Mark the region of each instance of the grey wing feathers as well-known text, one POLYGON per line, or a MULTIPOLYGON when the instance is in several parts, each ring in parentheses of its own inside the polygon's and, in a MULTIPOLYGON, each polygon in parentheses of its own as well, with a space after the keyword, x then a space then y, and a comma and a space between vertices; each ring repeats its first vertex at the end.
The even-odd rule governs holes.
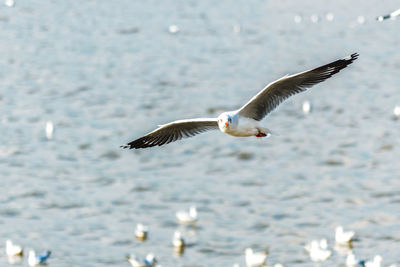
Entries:
POLYGON ((196 135, 209 130, 218 129, 218 124, 217 119, 211 118, 210 119, 206 118, 206 119, 179 120, 161 126, 155 130, 142 137, 120 147, 124 148, 135 149, 151 147, 155 146, 159 146, 173 142, 178 140, 196 135))
POLYGON ((240 115, 258 120, 262 119, 282 102, 292 95, 305 91, 306 89, 331 77, 350 64, 359 57, 358 52, 346 57, 320 67, 293 75, 286 76, 269 84, 259 93, 255 96, 238 111, 240 115))

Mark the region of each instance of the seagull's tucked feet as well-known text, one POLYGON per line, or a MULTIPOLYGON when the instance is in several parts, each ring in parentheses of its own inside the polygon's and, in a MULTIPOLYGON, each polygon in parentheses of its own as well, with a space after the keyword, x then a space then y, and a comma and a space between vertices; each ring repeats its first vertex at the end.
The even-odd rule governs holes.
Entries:
POLYGON ((258 137, 266 137, 267 135, 267 134, 260 132, 255 136, 258 137))

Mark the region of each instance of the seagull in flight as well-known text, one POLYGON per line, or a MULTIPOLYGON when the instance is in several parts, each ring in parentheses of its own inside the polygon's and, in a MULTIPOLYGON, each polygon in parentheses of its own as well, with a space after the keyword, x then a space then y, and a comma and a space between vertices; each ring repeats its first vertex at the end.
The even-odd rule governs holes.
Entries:
POLYGON ((123 148, 138 149, 164 145, 178 140, 196 135, 209 130, 219 130, 227 134, 238 137, 247 137, 251 136, 264 137, 271 135, 271 131, 267 128, 260 124, 261 120, 278 106, 282 102, 291 96, 298 93, 306 91, 306 89, 326 80, 346 67, 359 57, 359 53, 354 53, 348 56, 317 68, 291 75, 287 75, 269 84, 243 106, 237 110, 224 112, 216 118, 201 118, 178 120, 160 126, 153 131, 125 145, 120 146, 123 148))

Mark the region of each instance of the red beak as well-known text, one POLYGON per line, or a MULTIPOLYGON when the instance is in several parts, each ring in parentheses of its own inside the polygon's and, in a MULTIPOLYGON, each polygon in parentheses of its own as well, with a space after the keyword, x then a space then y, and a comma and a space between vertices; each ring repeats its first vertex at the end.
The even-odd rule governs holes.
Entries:
POLYGON ((228 126, 230 124, 227 122, 225 122, 225 126, 228 126))

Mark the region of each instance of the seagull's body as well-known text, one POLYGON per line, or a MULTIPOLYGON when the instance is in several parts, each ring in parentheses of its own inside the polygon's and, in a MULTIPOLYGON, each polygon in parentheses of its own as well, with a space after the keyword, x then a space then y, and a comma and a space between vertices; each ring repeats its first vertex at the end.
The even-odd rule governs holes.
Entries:
POLYGON ((191 206, 193 207, 190 207, 189 212, 185 211, 180 211, 176 212, 176 216, 179 222, 182 223, 195 223, 197 220, 197 210, 195 206, 191 206))
POLYGON ((400 9, 396 10, 386 15, 384 15, 377 17, 378 22, 379 21, 381 21, 391 18, 389 19, 394 19, 398 16, 400 15, 400 9))
POLYGON ((346 266, 349 267, 354 267, 358 265, 360 266, 364 266, 365 262, 366 261, 363 261, 357 260, 353 252, 351 251, 349 251, 346 258, 346 266))
POLYGON ((381 265, 381 263, 383 259, 380 255, 376 255, 372 261, 367 261, 364 266, 367 267, 380 267, 381 265))
POLYGON ((242 107, 237 110, 222 113, 216 118, 202 118, 179 120, 162 125, 158 128, 142 137, 122 146, 123 148, 136 149, 163 145, 184 138, 190 137, 209 130, 219 130, 230 135, 238 137, 247 137, 251 136, 262 137, 270 136, 271 131, 259 122, 282 102, 293 95, 304 91, 309 88, 329 78, 350 64, 357 59, 359 54, 355 53, 351 55, 320 67, 296 74, 292 75, 287 75, 269 84, 242 107))
POLYGON ((52 139, 54 130, 54 126, 52 122, 53 121, 47 121, 46 124, 45 129, 46 137, 48 140, 52 139))
POLYGON ((327 260, 331 255, 332 253, 331 251, 327 249, 327 244, 326 239, 323 239, 318 242, 317 240, 313 240, 311 243, 306 245, 305 248, 309 253, 311 260, 316 262, 323 261, 327 260))
POLYGON ((335 230, 335 240, 337 244, 347 244, 351 242, 354 236, 354 231, 352 231, 344 232, 343 227, 341 226, 337 226, 335 230))
POLYGON ((247 248, 245 251, 245 257, 246 265, 247 267, 266 266, 266 261, 268 254, 267 252, 259 252, 255 253, 251 248, 247 248))
POLYGON ((179 253, 177 254, 182 254, 184 250, 185 246, 185 242, 179 231, 176 231, 174 234, 174 236, 172 242, 175 252, 179 253))
POLYGON ((38 255, 36 255, 35 251, 31 250, 30 249, 28 259, 28 263, 30 266, 34 266, 44 264, 46 263, 51 254, 51 251, 46 251, 38 255))
POLYGON ((6 240, 6 252, 7 256, 11 257, 14 256, 23 256, 23 250, 21 246, 13 244, 11 240, 6 240))
POLYGON ((148 227, 143 225, 144 224, 138 223, 136 228, 135 235, 137 239, 137 240, 141 241, 145 241, 147 239, 148 233, 148 227))
POLYGON ((131 255, 127 257, 128 262, 134 267, 155 267, 157 262, 156 258, 155 258, 154 254, 150 253, 151 254, 148 254, 144 260, 142 260, 138 259, 135 255, 131 255))

